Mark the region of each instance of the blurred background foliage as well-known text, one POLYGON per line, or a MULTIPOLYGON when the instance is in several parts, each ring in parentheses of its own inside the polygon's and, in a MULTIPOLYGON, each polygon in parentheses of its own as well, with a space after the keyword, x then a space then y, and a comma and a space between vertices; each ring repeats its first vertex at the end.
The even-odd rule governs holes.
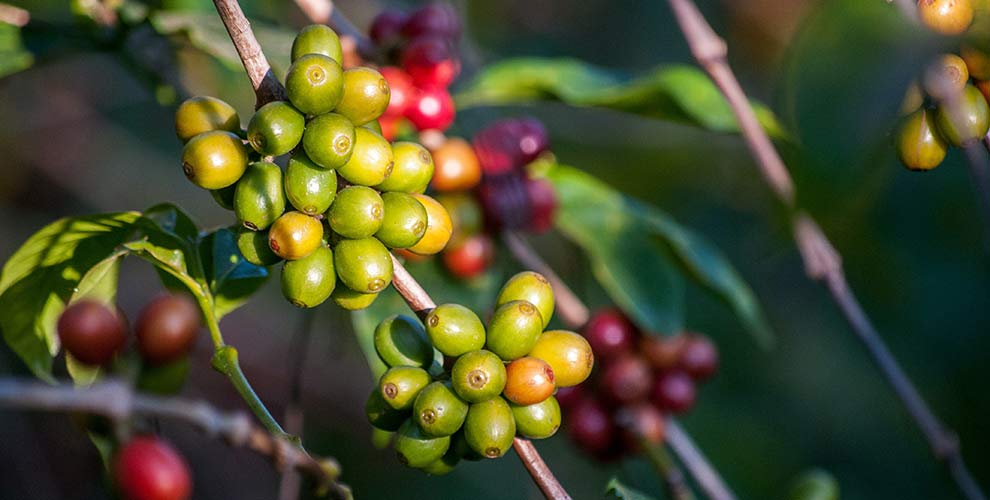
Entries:
MULTIPOLYGON (((990 373, 990 276, 981 223, 961 152, 953 151, 944 165, 927 175, 908 172, 896 163, 889 137, 905 87, 928 57, 954 44, 909 26, 894 7, 880 0, 711 0, 698 3, 730 46, 730 59, 748 92, 775 112, 789 140, 782 145, 802 202, 820 222, 844 257, 850 281, 885 338, 937 413, 959 433, 968 462, 982 485, 990 484, 987 378, 990 373)), ((668 213, 721 248, 756 293, 778 338, 774 350, 760 350, 730 308, 698 286, 687 286, 684 323, 715 338, 722 352, 722 372, 702 390, 697 408, 682 421, 741 498, 784 498, 790 480, 813 465, 833 472, 846 499, 927 499, 958 498, 950 481, 821 288, 807 280, 784 218, 737 136, 615 111, 545 102, 528 106, 474 107, 460 112, 454 133, 467 136, 496 117, 530 113, 547 123, 558 159, 668 213)), ((80 23, 64 1, 14 0, 32 13, 32 22, 21 34, 30 56, 5 41, 0 44, 0 67, 33 67, 0 80, 0 228, 0 260, 5 260, 31 233, 60 216, 103 211, 140 209, 162 200, 179 204, 204 228, 229 224, 230 216, 179 174, 180 145, 172 133, 176 88, 225 98, 248 117, 254 101, 247 80, 223 43, 220 24, 207 0, 162 0, 145 6, 168 11, 125 36, 80 23)), ((337 456, 358 498, 538 498, 518 459, 465 464, 449 477, 432 478, 400 466, 390 451, 374 449, 363 413, 364 399, 373 382, 345 312, 329 306, 319 310, 302 378, 306 445, 317 454, 337 456)), ((646 74, 658 65, 692 62, 665 2, 507 0, 459 3, 468 25, 462 88, 482 65, 516 56, 578 58, 628 77, 646 74)), ((0 499, 107 499, 97 452, 69 417, 0 412, 0 499)), ((270 282, 251 303, 223 320, 224 331, 264 400, 281 416, 290 393, 289 340, 303 320, 270 282)), ((195 472, 196 498, 275 498, 279 476, 263 459, 203 438, 183 426, 163 420, 160 430, 185 453, 195 472)), ((636 460, 602 466, 581 455, 562 434, 538 446, 575 498, 600 498, 610 476, 659 497, 662 489, 646 463, 636 460)), ((288 0, 242 1, 277 70, 285 67, 291 32, 307 22, 288 0)), ((608 301, 589 273, 589 264, 555 233, 533 241, 572 286, 597 307, 608 301)), ((199 340, 183 395, 235 409, 243 406, 224 378, 209 367, 210 347, 205 334, 199 340)), ((131 258, 122 272, 120 306, 131 316, 162 288, 151 268, 131 258)), ((364 27, 384 3, 341 0, 335 5, 364 27)), ((0 347, 0 372, 26 376, 26 367, 5 347, 0 347)), ((464 292, 429 285, 440 301, 464 292)), ((503 255, 502 273, 515 270, 503 255)))

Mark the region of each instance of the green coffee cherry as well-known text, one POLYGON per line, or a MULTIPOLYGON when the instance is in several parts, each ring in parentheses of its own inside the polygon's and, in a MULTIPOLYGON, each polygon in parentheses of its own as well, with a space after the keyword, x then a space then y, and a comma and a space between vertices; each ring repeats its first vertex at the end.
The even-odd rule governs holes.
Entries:
POLYGON ((425 320, 427 334, 435 347, 446 356, 456 357, 468 352, 480 349, 484 346, 485 338, 485 330, 481 321, 473 311, 459 304, 442 304, 429 313, 425 320))
POLYGON ((337 177, 334 169, 325 169, 317 165, 308 158, 303 151, 297 150, 290 159, 285 172, 284 181, 286 197, 291 204, 299 211, 312 216, 326 212, 335 198, 337 189, 337 177))
POLYGON ((328 26, 321 24, 313 24, 303 28, 294 39, 291 50, 291 62, 294 62, 303 56, 309 54, 320 54, 328 57, 341 64, 343 63, 342 50, 340 41, 338 35, 328 26))
POLYGON ((338 193, 327 213, 327 220, 332 230, 344 237, 353 239, 368 238, 374 235, 382 225, 384 210, 382 197, 373 189, 363 186, 349 186, 338 193))
POLYGON ((355 129, 352 123, 341 115, 334 113, 326 113, 312 119, 306 126, 302 141, 306 155, 319 166, 329 169, 335 169, 344 165, 351 157, 355 142, 355 129))
POLYGON ((410 419, 409 419, 399 428, 394 445, 399 461, 405 465, 416 468, 425 467, 442 458, 449 448, 450 442, 450 436, 438 437, 429 437, 410 419))
POLYGON ((183 171, 187 178, 196 185, 205 189, 213 190, 227 187, 235 183, 244 173, 248 164, 248 158, 246 149, 238 136, 230 132, 217 130, 200 134, 192 138, 185 146, 182 153, 182 165, 183 171))
POLYGON ((552 288, 546 278, 540 274, 530 271, 526 271, 517 274, 508 280, 499 293, 496 300, 496 308, 510 301, 523 300, 528 302, 535 306, 540 313, 543 329, 547 326, 554 310, 554 297, 552 288))
POLYGON ((384 135, 380 122, 377 120, 373 120, 360 126, 366 128, 380 135, 384 135))
POLYGON ((296 109, 308 115, 317 115, 327 113, 333 110, 339 102, 343 93, 343 70, 338 62, 322 54, 308 54, 300 57, 291 64, 286 77, 285 85, 289 100, 296 109))
POLYGON ((468 404, 456 395, 450 383, 438 381, 430 384, 419 393, 414 403, 412 417, 419 425, 423 432, 432 436, 450 436, 460 429, 465 419, 468 409, 468 404))
POLYGON ((393 271, 391 255, 381 242, 374 238, 367 238, 354 240, 341 240, 334 248, 336 270, 341 281, 350 289, 362 293, 376 293, 382 291, 391 283, 393 271))
POLYGON ((903 165, 911 170, 930 170, 938 166, 944 159, 947 153, 947 144, 936 129, 934 114, 931 110, 922 108, 903 118, 901 125, 895 136, 898 156, 903 165))
POLYGON ((236 185, 236 183, 224 188, 212 190, 210 192, 212 196, 219 206, 227 210, 233 210, 234 196, 236 185))
POLYGON ((487 338, 485 347, 507 361, 513 360, 524 356, 530 352, 536 344, 543 330, 543 320, 537 308, 527 301, 517 300, 503 304, 497 308, 491 319, 487 332, 487 338))
POLYGON ((427 337, 424 329, 418 320, 403 315, 393 315, 383 320, 376 328, 374 335, 374 343, 375 349, 382 361, 390 367, 401 366, 409 366, 427 368, 431 365, 434 359, 434 350, 427 337))
POLYGON ((248 229, 257 231, 267 229, 285 210, 285 200, 282 171, 277 164, 265 161, 252 163, 237 184, 234 200, 234 211, 239 223, 248 229))
POLYGON ((240 131, 240 120, 235 109, 227 103, 217 98, 206 96, 197 96, 185 100, 177 109, 175 119, 175 126, 176 134, 182 142, 186 142, 199 134, 215 130, 226 131, 236 134, 240 131))
POLYGON ((484 350, 478 350, 461 355, 455 362, 451 370, 451 380, 453 388, 460 397, 466 401, 474 403, 485 401, 498 396, 503 390, 506 384, 507 376, 505 367, 501 359, 492 352, 484 350))
POLYGON ((352 184, 366 186, 375 186, 389 177, 393 169, 394 161, 392 149, 389 143, 380 135, 364 127, 357 127, 354 131, 354 143, 353 152, 348 160, 338 168, 338 173, 352 184))
POLYGON ((392 432, 397 431, 400 427, 409 417, 409 411, 396 410, 389 405, 376 387, 370 394, 366 402, 365 409, 366 415, 371 425, 378 429, 392 432))
POLYGON ((551 396, 543 401, 532 405, 521 406, 510 403, 516 425, 517 433, 521 436, 531 439, 542 439, 550 437, 556 433, 561 423, 561 410, 559 404, 555 398, 551 396))
POLYGON ((381 195, 384 208, 384 215, 380 229, 375 233, 375 237, 388 247, 395 248, 407 248, 416 244, 425 234, 427 229, 428 219, 426 208, 414 197, 406 193, 394 192, 386 192, 381 195))
POLYGON ((270 227, 268 233, 269 248, 278 256, 287 260, 295 260, 304 258, 321 246, 323 239, 323 225, 315 218, 296 211, 289 211, 278 218, 270 227))
POLYGON ((460 460, 460 456, 454 451, 452 445, 445 454, 441 458, 422 468, 421 470, 426 473, 432 475, 444 475, 453 471, 460 460))
POLYGON ((378 293, 360 293, 352 290, 342 283, 338 282, 331 296, 335 304, 343 309, 352 311, 364 309, 370 306, 378 296, 378 293))
POLYGON ((485 457, 477 453, 469 446, 465 437, 464 426, 460 430, 451 437, 451 443, 448 452, 454 454, 461 459, 472 461, 480 461, 485 459, 485 457))
POLYGON ((507 402, 499 397, 487 401, 471 404, 464 425, 465 438, 471 449, 487 458, 497 458, 503 456, 511 447, 516 431, 516 426, 513 414, 507 402))
POLYGON ((281 277, 281 286, 283 294, 293 305, 303 308, 311 308, 321 304, 329 298, 335 287, 336 279, 332 252, 328 247, 320 246, 308 255, 297 260, 288 261, 283 265, 281 277))
POLYGON ((266 104, 257 110, 250 120, 247 131, 247 138, 251 146, 260 154, 266 156, 279 156, 289 152, 298 145, 302 137, 305 126, 305 117, 285 101, 276 101, 266 104))
POLYGON ((389 368, 380 378, 378 388, 389 406, 397 410, 407 410, 412 408, 416 397, 431 381, 430 375, 422 368, 403 366, 389 368))
POLYGON ((939 105, 936 119, 939 130, 944 138, 951 144, 957 146, 962 146, 977 140, 981 140, 985 137, 990 126, 990 107, 980 91, 974 85, 966 85, 962 93, 958 97, 956 108, 957 113, 950 113, 946 104, 939 105))
POLYGON ((268 235, 268 231, 253 231, 243 227, 240 227, 237 234, 237 246, 246 261, 259 266, 270 266, 284 259, 273 253, 269 246, 268 235))
POLYGON ((356 125, 362 125, 376 119, 383 114, 389 103, 390 93, 388 82, 378 71, 367 67, 359 67, 344 71, 343 95, 335 111, 347 117, 356 125))
POLYGON ((418 144, 410 142, 397 142, 391 146, 395 164, 388 178, 375 184, 378 190, 385 191, 393 191, 409 193, 424 193, 433 175, 434 167, 432 156, 427 149, 418 144))

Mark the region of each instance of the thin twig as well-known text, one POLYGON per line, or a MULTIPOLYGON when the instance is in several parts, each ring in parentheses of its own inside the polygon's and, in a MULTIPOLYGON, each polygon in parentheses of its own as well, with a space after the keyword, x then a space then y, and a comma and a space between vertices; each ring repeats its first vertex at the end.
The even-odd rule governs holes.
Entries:
POLYGON ((236 49, 251 83, 256 96, 256 107, 260 107, 266 103, 278 100, 285 100, 286 96, 284 88, 275 76, 239 4, 236 0, 214 0, 215 6, 236 49))
POLYGON ((158 417, 178 420, 194 426, 209 436, 222 438, 232 446, 243 447, 270 458, 278 469, 294 469, 311 477, 334 498, 346 499, 351 497, 349 489, 336 481, 340 468, 333 459, 316 459, 280 437, 274 436, 252 422, 249 416, 243 412, 223 413, 204 402, 154 396, 136 393, 122 381, 108 380, 86 387, 76 387, 69 385, 50 385, 30 380, 3 377, 0 381, 0 406, 9 408, 55 412, 81 412, 104 416, 115 421, 122 421, 134 416, 158 417))
POLYGON ((14 26, 21 27, 25 26, 30 20, 30 13, 25 9, 4 3, 0 3, 0 22, 6 23, 14 26))
POLYGON ((687 485, 686 479, 682 471, 668 454, 662 446, 652 444, 641 438, 639 442, 644 454, 657 471, 658 475, 663 478, 669 497, 673 500, 695 500, 695 496, 687 485))
POLYGON ((796 213, 793 219, 794 235, 809 277, 826 285, 831 295, 855 333, 864 344, 886 380, 890 384, 925 437, 936 459, 945 463, 965 497, 972 500, 981 500, 986 498, 966 468, 955 433, 945 427, 928 407, 869 321, 849 287, 844 274, 839 254, 810 216, 796 210, 793 190, 789 175, 767 134, 759 124, 742 89, 726 60, 726 43, 717 36, 691 0, 668 0, 693 54, 726 98, 739 122, 743 135, 767 182, 783 204, 796 213))
POLYGON ((668 418, 665 427, 665 439, 684 464, 690 464, 688 468, 697 482, 708 498, 715 500, 734 500, 735 496, 724 483, 716 470, 710 466, 703 456, 699 454, 698 449, 689 436, 673 418, 668 418))
POLYGON ((571 497, 557 480, 540 455, 531 441, 516 437, 513 442, 513 446, 521 461, 540 489, 545 498, 556 500, 570 500, 571 497))
MULTIPOLYGON (((303 374, 310 336, 315 315, 315 310, 311 309, 302 310, 303 317, 297 330, 291 341, 288 355, 289 363, 287 367, 290 373, 289 400, 286 406, 284 419, 286 432, 298 436, 301 440, 304 423, 304 414, 301 401, 303 374)), ((292 470, 288 470, 283 473, 279 489, 279 500, 292 500, 298 498, 299 491, 301 484, 299 474, 292 470)))

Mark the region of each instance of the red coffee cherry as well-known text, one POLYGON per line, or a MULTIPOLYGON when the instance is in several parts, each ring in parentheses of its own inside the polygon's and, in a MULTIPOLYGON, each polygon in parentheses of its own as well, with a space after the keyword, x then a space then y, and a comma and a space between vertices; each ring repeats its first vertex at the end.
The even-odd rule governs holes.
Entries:
POLYGON ((483 273, 492 263, 494 256, 494 244, 490 236, 484 233, 480 233, 469 237, 454 247, 445 249, 442 256, 445 267, 455 276, 462 279, 470 279, 483 273))
POLYGON ((407 20, 407 16, 403 12, 392 9, 387 9, 380 12, 373 20, 369 30, 369 38, 379 46, 392 44, 398 40, 401 35, 402 29, 407 20))
POLYGON ((655 407, 647 403, 639 403, 634 405, 621 407, 615 414, 614 420, 620 432, 627 450, 634 453, 642 452, 641 440, 653 445, 661 444, 665 434, 665 426, 663 414, 655 407))
POLYGON ((546 179, 538 178, 536 179, 528 179, 526 183, 526 188, 528 195, 531 214, 530 217, 529 229, 534 232, 541 233, 550 229, 553 225, 555 212, 557 205, 557 198, 552 184, 546 179))
POLYGON ((460 71, 460 62, 449 43, 440 37, 419 37, 406 45, 402 52, 401 63, 402 67, 410 76, 419 87, 447 87, 456 78, 460 71))
POLYGON ((548 149, 549 143, 547 132, 540 122, 532 118, 498 120, 476 134, 473 139, 472 143, 486 175, 495 175, 518 169, 531 162, 548 149))
POLYGON ((540 121, 534 118, 529 117, 525 117, 516 120, 513 124, 511 131, 520 152, 523 164, 527 164, 535 160, 543 153, 549 149, 549 137, 546 129, 540 121))
POLYGON ((190 498, 192 488, 189 468, 177 451, 164 441, 153 437, 143 436, 133 438, 118 452, 113 461, 113 470, 116 483, 123 497, 127 500, 184 500, 190 498))
POLYGON ((696 387, 694 382, 688 374, 679 370, 674 370, 662 373, 655 379, 652 395, 652 402, 661 410, 679 414, 688 411, 694 404, 696 396, 696 387))
POLYGON ((680 367, 691 376, 694 380, 704 380, 709 378, 716 373, 719 365, 719 356, 717 347, 707 337, 700 335, 688 335, 684 344, 679 363, 680 367))
POLYGON ((192 348, 201 324, 201 315, 198 305, 186 295, 167 295, 155 299, 142 310, 136 322, 136 334, 139 351, 144 359, 153 364, 160 364, 175 360, 187 354, 192 348))
POLYGON ((644 398, 649 394, 653 378, 652 372, 646 361, 639 357, 631 354, 610 361, 606 366, 601 378, 601 390, 609 400, 621 403, 630 403, 644 398))
POLYGON ((640 353, 644 356, 653 367, 658 370, 669 370, 679 365, 681 361, 683 351, 688 339, 685 335, 677 335, 670 337, 661 337, 649 336, 642 338, 639 344, 640 353))
POLYGON ((526 186, 526 180, 521 173, 514 171, 508 171, 500 174, 485 174, 479 187, 478 196, 484 215, 485 223, 491 231, 496 231, 504 228, 514 230, 526 228, 530 221, 530 204, 526 186))
POLYGON ((569 410, 575 406, 586 397, 585 392, 581 385, 573 385, 575 386, 562 387, 558 388, 555 397, 562 409, 569 410))
POLYGON ((411 13, 402 28, 402 34, 408 38, 413 38, 425 35, 439 36, 454 41, 460 36, 461 30, 460 20, 456 10, 451 5, 443 3, 434 3, 425 6, 411 13))
POLYGON ((126 339, 126 322, 122 314, 114 311, 100 303, 89 300, 81 300, 71 305, 62 312, 57 324, 57 331, 62 345, 68 353, 81 362, 90 365, 104 365, 113 359, 114 355, 124 346, 126 339))
POLYGON ((455 105, 449 93, 443 88, 431 88, 427 89, 420 89, 414 96, 405 112, 406 118, 420 131, 433 129, 442 131, 447 129, 453 121, 455 116, 455 105))
POLYGON ((379 72, 386 80, 389 86, 390 94, 389 102, 383 117, 401 117, 411 104, 415 91, 415 87, 411 78, 406 72, 399 68, 394 66, 387 66, 381 68, 379 72))
POLYGON ((582 333, 588 340, 596 356, 602 359, 615 357, 631 350, 637 333, 635 327, 622 312, 614 308, 599 310, 583 328, 582 333))
POLYGON ((598 454, 607 453, 612 446, 615 435, 615 429, 611 417, 601 404, 591 398, 585 398, 574 406, 567 417, 568 423, 568 434, 579 447, 591 454, 598 454))

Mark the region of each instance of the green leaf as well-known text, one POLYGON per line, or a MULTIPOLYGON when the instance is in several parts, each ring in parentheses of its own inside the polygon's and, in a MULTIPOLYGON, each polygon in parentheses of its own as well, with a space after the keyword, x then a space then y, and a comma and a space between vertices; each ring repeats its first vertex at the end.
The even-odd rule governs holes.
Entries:
POLYGON ((654 500, 653 498, 637 490, 631 488, 625 485, 617 478, 613 477, 607 482, 605 493, 607 497, 613 497, 624 500, 654 500))
POLYGON ((19 27, 8 23, 0 22, 0 78, 10 75, 29 68, 34 63, 34 57, 30 52, 26 50, 23 44, 19 27))
POLYGON ((29 238, 6 263, 0 276, 0 328, 7 343, 37 377, 52 382, 51 369, 52 359, 60 349, 54 325, 66 304, 80 288, 93 293, 104 288, 97 276, 105 277, 109 269, 103 267, 98 275, 86 276, 98 264, 113 266, 105 262, 132 233, 139 216, 135 211, 61 219, 47 226, 29 238))
MULTIPOLYGON (((739 133, 738 124, 727 102, 713 83, 702 71, 692 66, 678 65, 658 67, 641 76, 632 78, 573 59, 561 58, 517 58, 503 61, 486 67, 467 88, 455 97, 460 109, 476 106, 523 104, 535 101, 557 101, 576 106, 602 107, 658 119, 676 121, 719 132, 739 133)), ((760 122, 769 134, 776 138, 786 138, 786 134, 772 112, 763 105, 754 102, 752 106, 760 122)))
POLYGON ((571 167, 557 166, 547 173, 548 179, 553 183, 559 199, 556 227, 585 251, 591 262, 592 272, 612 300, 630 315, 645 330, 653 332, 675 333, 683 328, 683 281, 666 249, 652 237, 651 228, 637 213, 631 201, 588 174, 571 167))
POLYGON ((827 471, 820 469, 814 469, 805 473, 794 482, 789 494, 788 500, 839 500, 840 496, 839 485, 836 479, 827 471))
POLYGON ((218 320, 241 305, 266 282, 269 275, 268 269, 245 261, 236 244, 236 234, 227 227, 205 235, 200 242, 200 252, 210 289, 214 296, 214 310, 218 320))

